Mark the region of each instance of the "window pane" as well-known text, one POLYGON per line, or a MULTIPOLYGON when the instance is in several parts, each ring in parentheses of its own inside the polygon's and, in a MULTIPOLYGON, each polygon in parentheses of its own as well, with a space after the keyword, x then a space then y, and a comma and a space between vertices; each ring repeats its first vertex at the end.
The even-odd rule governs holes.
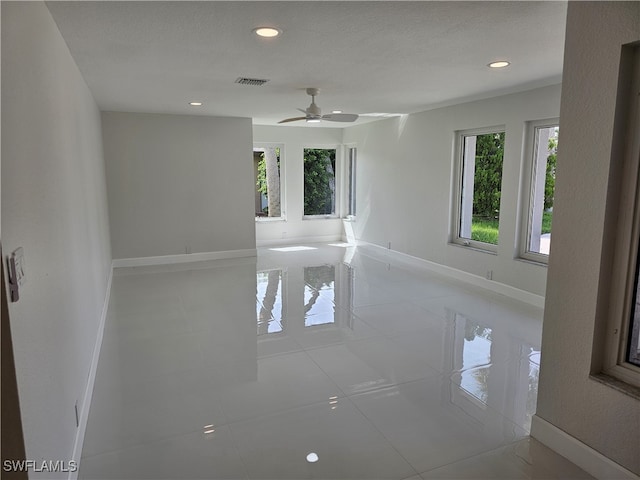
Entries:
POLYGON ((256 188, 255 195, 255 217, 281 217, 280 173, 280 148, 273 146, 262 148, 254 148, 254 171, 256 188))
POLYGON ((336 181, 335 177, 336 167, 336 149, 304 149, 304 215, 330 215, 335 214, 335 195, 336 181))
POLYGON ((535 128, 534 133, 533 170, 531 186, 531 197, 529 217, 529 225, 528 250, 530 252, 548 255, 550 247, 556 168, 559 129, 556 125, 535 128))
POLYGON ((462 181, 459 234, 461 238, 497 245, 498 241, 499 210, 500 206, 502 173, 505 137, 504 131, 479 135, 467 135, 463 137, 462 168, 462 181))

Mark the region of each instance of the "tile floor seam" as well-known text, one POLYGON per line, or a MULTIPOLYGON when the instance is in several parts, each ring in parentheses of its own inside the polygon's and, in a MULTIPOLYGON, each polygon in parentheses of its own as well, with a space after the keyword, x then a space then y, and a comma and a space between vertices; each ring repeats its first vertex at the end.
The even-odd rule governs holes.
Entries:
MULTIPOLYGON (((396 452, 414 471, 414 476, 419 474, 418 469, 401 453, 390 439, 384 434, 366 414, 366 413, 359 408, 356 402, 350 401, 354 406, 367 420, 373 427, 391 446, 396 452)), ((411 478, 410 476, 406 478, 411 478)))
MULTIPOLYGON (((443 447, 439 443, 441 437, 412 430, 411 426, 407 424, 409 430, 401 435, 409 434, 409 443, 401 437, 397 437, 398 427, 387 428, 385 421, 398 420, 385 409, 385 400, 376 400, 375 407, 370 412, 369 403, 362 403, 362 399, 395 389, 410 388, 408 400, 411 400, 413 394, 411 392, 417 392, 416 387, 410 385, 432 380, 437 383, 434 388, 451 388, 450 385, 456 386, 456 381, 452 376, 471 369, 490 368, 500 363, 496 379, 503 382, 511 380, 514 374, 512 367, 506 368, 505 366, 524 361, 521 357, 511 357, 511 350, 499 350, 509 356, 503 361, 489 362, 487 365, 470 367, 459 371, 444 371, 449 364, 442 360, 442 367, 438 360, 441 356, 456 355, 451 365, 457 365, 461 352, 451 350, 451 345, 445 349, 441 348, 429 355, 420 354, 414 349, 420 345, 411 342, 411 335, 418 338, 427 338, 430 334, 429 331, 433 327, 437 335, 452 320, 438 312, 453 302, 457 305, 459 298, 464 301, 465 310, 472 310, 477 304, 483 313, 495 310, 500 317, 510 316, 509 309, 503 303, 504 298, 489 298, 482 290, 479 294, 476 289, 468 289, 461 284, 443 284, 439 278, 421 271, 418 272, 399 264, 394 264, 390 270, 384 268, 386 264, 392 264, 383 258, 371 258, 371 262, 367 260, 367 255, 356 251, 355 266, 349 265, 349 280, 359 284, 349 288, 348 295, 360 293, 356 302, 337 301, 336 295, 340 279, 337 278, 338 268, 335 269, 335 293, 329 293, 324 300, 331 300, 325 307, 331 306, 334 312, 340 309, 345 311, 349 321, 349 317, 358 322, 358 325, 353 323, 345 323, 341 313, 341 321, 335 313, 335 325, 331 327, 315 327, 331 334, 329 335, 312 333, 311 330, 302 329, 300 325, 304 326, 304 315, 278 320, 284 331, 285 324, 296 326, 284 342, 262 342, 262 351, 260 346, 261 343, 258 336, 257 351, 274 352, 257 355, 249 353, 249 371, 246 370, 223 372, 222 370, 219 373, 223 374, 218 378, 215 373, 206 377, 223 379, 222 389, 215 396, 210 386, 196 390, 204 395, 204 398, 213 400, 214 396, 222 400, 216 402, 186 399, 188 404, 197 408, 177 421, 161 422, 161 426, 150 425, 154 431, 148 433, 153 436, 161 432, 175 432, 168 435, 164 434, 152 442, 138 441, 133 445, 108 451, 100 452, 82 458, 91 459, 111 453, 135 450, 144 446, 152 447, 143 451, 153 456, 153 446, 168 441, 173 445, 172 439, 193 436, 185 441, 180 441, 177 445, 199 445, 198 433, 202 433, 202 428, 188 427, 185 432, 175 433, 176 427, 184 425, 184 419, 190 420, 186 423, 191 424, 194 419, 197 422, 202 413, 211 414, 216 418, 219 414, 221 421, 214 424, 220 429, 220 436, 210 448, 229 448, 230 452, 235 452, 236 458, 226 465, 235 465, 233 468, 243 471, 239 473, 250 479, 252 471, 254 474, 260 470, 256 470, 256 462, 247 462, 247 446, 241 440, 248 435, 251 437, 251 430, 255 425, 265 425, 260 422, 267 422, 266 425, 275 426, 274 421, 285 421, 289 419, 306 417, 305 409, 313 409, 308 411, 313 414, 313 410, 324 411, 321 407, 327 403, 327 399, 319 399, 326 392, 335 391, 333 394, 339 401, 346 402, 344 414, 351 414, 355 420, 359 416, 362 418, 348 425, 353 425, 355 429, 361 423, 363 431, 369 432, 368 436, 377 448, 382 448, 390 458, 395 458, 398 467, 396 473, 399 475, 401 471, 404 479, 405 472, 402 472, 405 464, 407 471, 413 471, 416 474, 407 478, 418 478, 424 473, 469 459, 480 457, 511 444, 514 444, 528 438, 527 436, 512 440, 523 432, 529 434, 526 428, 519 426, 516 419, 520 416, 519 411, 511 411, 509 405, 504 406, 504 414, 500 407, 506 400, 503 394, 492 390, 491 396, 496 397, 492 406, 486 405, 486 414, 476 411, 466 412, 463 410, 462 413, 476 420, 470 431, 469 421, 463 421, 449 408, 442 412, 447 412, 447 420, 436 424, 442 424, 448 428, 450 426, 461 431, 444 437, 452 439, 466 438, 461 436, 473 433, 456 455, 462 456, 460 460, 456 460, 425 470, 420 474, 419 466, 429 466, 425 459, 420 458, 421 445, 416 443, 416 440, 434 441, 435 450, 428 455, 436 455, 443 447), (251 361, 257 361, 259 366, 262 360, 269 360, 266 369, 258 370, 258 381, 251 379, 251 361), (376 310, 383 309, 390 313, 395 306, 402 313, 405 309, 408 317, 392 314, 380 317, 379 321, 374 321, 376 310), (295 390, 296 379, 303 379, 305 375, 313 375, 306 382, 300 383, 311 387, 306 393, 295 390), (353 312, 363 309, 375 315, 368 320, 353 312), (242 401, 237 406, 233 405, 245 395, 256 395, 256 399, 242 401), (349 387, 358 386, 363 387, 372 384, 375 386, 353 393, 349 387), (389 381, 385 386, 380 384, 382 382, 368 382, 367 380, 383 376, 385 381, 389 381), (229 384, 227 383, 229 373, 236 375, 235 380, 229 384), (492 436, 484 438, 483 429, 489 428, 492 436), (479 447, 490 449, 469 455, 479 447), (303 360, 304 368, 290 363, 303 360), (370 418, 370 414, 381 411, 381 419, 376 416, 370 418), (498 447, 489 448, 492 443, 501 442, 498 447), (225 390, 230 385, 240 385, 240 387, 225 390), (330 350, 346 345, 347 349, 330 350), (449 287, 453 293, 442 293, 449 287), (302 355, 297 357, 291 356, 290 362, 286 355, 302 355), (437 294, 428 294, 430 287, 437 294), (363 335, 362 337, 351 338, 349 335, 363 335), (347 346, 362 346, 351 350, 347 346), (415 465, 408 458, 413 458, 414 462, 420 463, 415 465), (344 369, 353 369, 345 374, 344 369), (374 419, 380 425, 380 428, 374 423, 374 419), (423 290, 427 296, 420 295, 423 290), (409 341, 405 344, 400 339, 409 341), (508 416, 515 416, 513 421, 508 416), (513 438, 505 443, 502 443, 505 440, 513 438), (398 321, 398 325, 394 325, 393 322, 398 321), (436 363, 432 366, 432 358, 436 363), (286 376, 279 372, 287 372, 286 376), (256 383, 255 387, 248 383, 256 383), (369 417, 363 412, 368 411, 369 417), (287 351, 277 351, 279 348, 287 351), (272 385, 271 380, 277 381, 272 385), (264 406, 265 401, 270 403, 264 406), (385 290, 385 285, 390 286, 385 290), (441 382, 446 382, 440 387, 441 382), (359 330, 353 326, 359 326, 359 330), (320 352, 326 348, 326 352, 320 352), (425 370, 429 370, 425 376, 425 370), (400 376, 402 380, 395 378, 400 376), (221 439, 225 443, 219 443, 221 439), (401 449, 405 454, 400 453, 401 449), (246 387, 241 385, 248 384, 246 387), (316 386, 318 380, 320 383, 316 386)), ((185 367, 185 360, 192 357, 182 355, 186 342, 181 342, 175 354, 162 358, 161 368, 155 370, 164 370, 167 366, 177 370, 160 374, 145 375, 145 378, 153 378, 146 390, 140 390, 140 393, 135 396, 153 401, 153 394, 163 389, 158 387, 157 380, 167 375, 167 380, 193 370, 191 366, 185 367), (172 362, 172 359, 179 361, 172 362)), ((179 309, 177 313, 179 317, 191 316, 187 303, 194 302, 208 312, 210 301, 201 301, 195 293, 187 298, 183 293, 176 297, 179 309)), ((306 278, 303 269, 306 263, 296 260, 309 257, 308 256, 296 256, 291 267, 287 267, 287 275, 288 282, 304 280, 306 278)), ((150 281, 143 286, 141 291, 147 297, 158 298, 154 292, 154 285, 160 285, 163 288, 159 291, 167 291, 167 280, 159 275, 148 279, 150 281)), ((172 393, 169 393, 168 399, 183 399, 183 394, 173 391, 175 386, 180 388, 194 388, 193 379, 204 378, 201 371, 195 371, 186 382, 172 383, 172 393)), ((110 442, 114 432, 117 446, 119 439, 132 439, 129 429, 116 427, 107 432, 107 442, 102 442, 103 444, 110 442)), ((261 265, 255 268, 274 266, 293 257, 276 256, 275 254, 269 258, 257 258, 261 265)), ((203 268, 200 278, 206 278, 210 272, 214 280, 211 285, 218 289, 219 285, 223 296, 231 287, 226 287, 217 280, 221 271, 208 272, 203 268)), ((199 359, 198 364, 214 361, 221 356, 208 354, 202 351, 203 347, 201 343, 197 342, 198 354, 196 356, 199 359)), ((136 307, 136 296, 123 296, 124 300, 119 303, 119 309, 136 307)), ((164 400, 157 404, 157 413, 180 412, 164 400)), ((115 367, 107 365, 107 374, 110 368, 121 378, 130 378, 123 366, 119 366, 116 362, 115 367)), ((249 334, 244 327, 233 337, 235 329, 222 328, 223 335, 231 334, 231 338, 240 338, 238 334, 242 334, 244 339, 249 334)), ((418 410, 435 407, 436 412, 440 412, 440 407, 429 401, 415 405, 418 410)), ((108 316, 108 325, 117 326, 119 316, 124 315, 122 312, 108 316)), ((220 330, 215 328, 215 323, 224 320, 218 316, 210 319, 212 332, 220 330)), ((333 265, 324 261, 317 261, 317 258, 325 258, 319 255, 313 257, 312 265, 333 265)), ((156 414, 144 415, 141 425, 158 417, 156 414)), ((325 439, 321 434, 317 438, 320 439, 320 445, 332 445, 329 437, 325 439)), ((189 333, 197 334, 194 325, 197 327, 203 322, 189 323, 189 333)), ((461 313, 460 316, 467 317, 467 325, 477 319, 473 315, 461 313)), ((459 409, 464 407, 464 404, 457 404, 456 399, 447 398, 448 402, 459 409)), ((304 439, 304 433, 293 429, 282 430, 288 433, 291 432, 304 439)), ((504 337, 507 339, 499 341, 514 342, 514 348, 521 338, 504 337)), ((244 364, 245 354, 231 358, 244 364)), ((518 333, 526 331, 524 339, 529 339, 529 330, 520 329, 513 330, 518 333)), ((126 332, 116 332, 116 338, 126 339, 126 332)), ((504 330, 503 325, 490 323, 489 327, 504 330)), ((219 369, 223 369, 234 364, 225 360, 219 369)), ((128 295, 129 291, 125 284, 119 290, 128 295)), ((459 341, 461 338, 458 334, 464 333, 465 327, 455 332, 459 341)), ((141 315, 156 316, 153 309, 141 315)), ((153 322, 143 322, 147 327, 153 328, 153 322)), ((160 318, 160 325, 172 323, 160 318)), ((131 382, 131 387, 123 387, 125 391, 127 388, 134 388, 137 382, 131 382)), ((127 398, 118 399, 120 395, 116 395, 116 401, 127 401, 127 398)), ((527 322, 525 311, 516 320, 522 317, 527 322)), ((353 472, 362 472, 362 467, 357 467, 353 472)), ((133 286, 135 278, 126 282, 133 286)), ((202 294, 205 290, 199 286, 197 290, 202 294)), ((419 414, 428 419, 428 412, 419 414)), ((122 415, 120 422, 131 415, 122 415)), ((261 438, 268 439, 269 435, 263 434, 261 438)), ((287 283, 292 292, 297 291, 287 283)), ((242 298, 234 294, 233 299, 242 298)), ((269 442, 263 447, 269 449, 269 442)), ((110 465, 98 462, 96 465, 110 465)), ((99 363, 104 363, 101 355, 99 363)), ((150 362, 147 360, 142 365, 147 365, 150 362)), ((243 280, 242 285, 249 285, 243 280)), ((240 342, 239 346, 248 345, 240 342)), ((222 299, 219 292, 215 294, 222 299)), ((340 417, 349 420, 351 417, 340 417)), ((407 419, 415 418, 407 415, 407 419)), ((506 331, 512 336, 511 330, 506 331)), ((255 316, 255 301, 253 306, 255 316)), ((311 284, 306 287, 314 288, 311 284)), ((261 301, 255 296, 257 302, 261 301)), ((163 346, 170 344, 161 343, 163 346)), ((165 451, 166 447, 159 450, 165 451)), ((449 337, 445 341, 445 347, 449 337)), ((472 384, 469 388, 475 388, 472 384)), ((164 272, 153 272, 160 274, 164 272)), ((466 355, 467 351, 462 351, 466 355)), ((135 355, 131 357, 135 360, 135 355)), ((106 379, 110 379, 108 374, 106 379)), ((286 462, 286 458, 281 459, 286 462)))
POLYGON ((527 437, 515 440, 501 445, 495 448, 465 457, 459 460, 455 460, 418 473, 421 476, 442 468, 456 464, 462 462, 467 461, 481 457, 498 451, 506 447, 514 445, 519 443, 530 438, 532 438, 528 435, 527 437))

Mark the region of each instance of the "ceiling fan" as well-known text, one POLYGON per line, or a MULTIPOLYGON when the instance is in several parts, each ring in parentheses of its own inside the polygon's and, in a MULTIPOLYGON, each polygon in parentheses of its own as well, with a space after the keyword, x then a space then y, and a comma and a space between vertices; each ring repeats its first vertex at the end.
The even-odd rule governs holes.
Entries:
POLYGON ((312 101, 310 105, 306 110, 297 109, 305 114, 305 116, 289 118, 278 122, 279 124, 302 120, 306 120, 309 123, 317 123, 323 120, 337 122, 353 122, 358 118, 358 114, 334 113, 322 115, 321 110, 315 103, 315 97, 319 94, 320 90, 317 88, 307 88, 306 93, 312 97, 312 101))

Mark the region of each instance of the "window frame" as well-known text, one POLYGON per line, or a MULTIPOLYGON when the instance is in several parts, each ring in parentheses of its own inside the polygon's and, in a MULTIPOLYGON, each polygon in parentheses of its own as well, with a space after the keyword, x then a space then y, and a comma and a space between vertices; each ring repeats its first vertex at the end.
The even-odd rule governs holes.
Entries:
POLYGON ((255 216, 255 221, 259 223, 280 222, 287 222, 286 194, 285 151, 285 144, 277 142, 254 142, 252 152, 255 153, 255 152, 268 147, 275 147, 280 149, 280 166, 279 170, 280 178, 280 205, 281 215, 278 217, 265 217, 255 216))
POLYGON ((522 188, 522 204, 523 206, 519 258, 541 264, 545 266, 548 265, 548 254, 536 252, 529 250, 530 246, 530 239, 533 227, 533 212, 535 205, 535 186, 538 169, 537 155, 538 153, 538 130, 545 128, 559 127, 559 118, 554 118, 535 120, 526 122, 525 141, 525 152, 523 169, 525 173, 522 188))
POLYGON ((353 144, 345 145, 345 166, 346 170, 345 179, 346 192, 345 203, 345 218, 351 221, 355 221, 357 212, 357 192, 356 188, 357 180, 357 145, 353 144))
MULTIPOLYGON (((453 182, 452 195, 453 193, 452 206, 450 244, 461 246, 496 255, 498 251, 498 245, 479 241, 461 236, 462 197, 463 191, 464 156, 465 152, 464 146, 466 137, 500 133, 505 133, 505 142, 504 151, 506 152, 507 135, 506 134, 506 125, 492 126, 454 131, 454 161, 453 182)), ((501 192, 502 190, 502 174, 501 176, 501 192)), ((501 242, 498 236, 498 244, 501 242)), ((504 166, 504 155, 503 157, 503 168, 504 166)))
POLYGON ((618 92, 617 116, 624 125, 616 125, 612 155, 612 164, 616 157, 621 157, 622 165, 617 182, 610 183, 609 189, 619 192, 612 209, 607 204, 607 215, 617 217, 617 223, 613 223, 613 228, 609 235, 615 235, 613 261, 610 273, 609 301, 605 340, 604 357, 601 367, 601 373, 622 382, 620 386, 622 390, 640 398, 640 367, 627 361, 627 351, 632 321, 631 316, 634 309, 636 286, 640 257, 640 137, 638 130, 640 125, 640 44, 624 46, 619 87, 625 87, 623 80, 629 79, 625 92, 618 92))
POLYGON ((302 148, 302 156, 301 154, 302 165, 302 220, 340 219, 342 200, 342 186, 343 150, 342 145, 336 144, 305 144, 302 148), (334 198, 334 211, 330 214, 306 215, 304 212, 304 150, 308 149, 335 150, 335 162, 334 177, 335 181, 334 198))

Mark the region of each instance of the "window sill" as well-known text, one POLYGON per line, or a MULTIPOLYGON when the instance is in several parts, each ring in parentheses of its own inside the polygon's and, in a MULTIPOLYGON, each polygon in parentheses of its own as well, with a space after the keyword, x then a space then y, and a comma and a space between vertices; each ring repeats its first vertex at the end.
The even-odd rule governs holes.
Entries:
POLYGON ((487 249, 472 244, 468 245, 463 244, 455 242, 449 242, 448 245, 460 248, 467 250, 471 250, 477 252, 488 254, 492 255, 497 256, 497 250, 487 249))
POLYGON ((304 217, 303 215, 303 220, 339 220, 340 218, 336 215, 305 215, 304 217))
POLYGON ((637 400, 640 400, 640 388, 603 373, 599 373, 597 374, 593 374, 588 377, 592 380, 605 385, 616 390, 637 400))
POLYGON ((527 264, 534 265, 546 268, 548 267, 548 262, 546 261, 538 260, 530 258, 520 256, 515 258, 515 260, 520 261, 527 264))
POLYGON ((282 222, 286 222, 286 218, 284 217, 255 217, 256 224, 257 223, 263 223, 282 222))

